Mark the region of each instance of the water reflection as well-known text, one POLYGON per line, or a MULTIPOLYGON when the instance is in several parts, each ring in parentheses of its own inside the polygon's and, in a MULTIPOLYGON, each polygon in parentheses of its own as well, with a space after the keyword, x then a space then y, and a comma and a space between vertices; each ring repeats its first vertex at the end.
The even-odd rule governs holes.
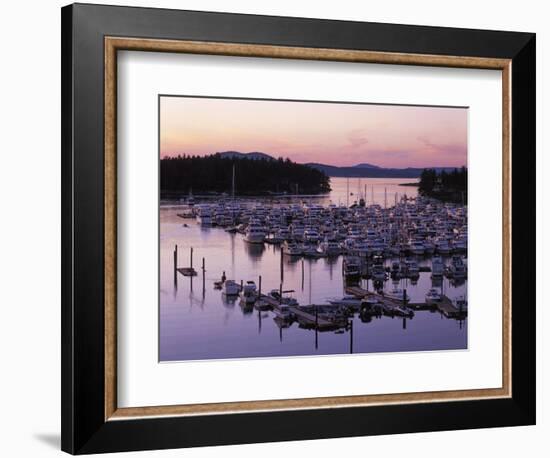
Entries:
MULTIPOLYGON (((160 249, 160 352, 162 361, 300 355, 459 349, 467 346, 467 320, 448 319, 433 308, 415 310, 413 318, 376 315, 363 308, 346 317, 346 325, 340 328, 323 331, 309 328, 299 321, 286 319, 269 310, 260 310, 252 304, 241 303, 239 296, 228 296, 214 286, 225 272, 226 277, 237 282, 252 280, 261 287, 263 295, 282 286, 302 304, 327 304, 329 299, 346 296, 346 289, 342 278, 343 256, 305 259, 298 256, 281 256, 280 248, 274 245, 245 243, 242 235, 227 232, 222 229, 200 226, 193 220, 185 221, 186 228, 178 216, 178 208, 162 207, 160 213, 161 232, 160 249), (196 276, 174 275, 173 254, 176 244, 179 248, 179 266, 188 266, 191 261, 189 249, 193 247, 196 276), (202 271, 202 258, 205 258, 205 272, 202 271)), ((396 288, 405 289, 413 303, 425 302, 425 293, 431 288, 436 288, 451 299, 467 294, 467 281, 431 276, 430 272, 420 272, 416 278, 389 278, 384 282, 376 283, 367 275, 358 281, 358 286, 369 291, 376 289, 387 293, 396 288)), ((336 193, 328 201, 338 202, 344 200, 340 183, 336 193)), ((387 184, 389 197, 396 192, 403 193, 403 188, 387 184)), ((420 258, 419 267, 429 267, 430 258, 420 258)), ((373 194, 375 200, 385 193, 375 188, 373 194)), ((385 260, 384 266, 390 269, 392 258, 385 260)), ((319 202, 326 204, 327 198, 319 198, 319 202)), ((404 190, 411 195, 414 189, 404 190)))

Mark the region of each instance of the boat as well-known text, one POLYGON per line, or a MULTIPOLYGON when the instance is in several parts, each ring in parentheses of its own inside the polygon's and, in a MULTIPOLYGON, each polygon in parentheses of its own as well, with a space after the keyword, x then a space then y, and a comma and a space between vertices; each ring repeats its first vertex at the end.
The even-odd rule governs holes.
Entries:
POLYGON ((359 279, 361 274, 360 264, 353 258, 348 257, 344 260, 343 265, 344 275, 346 279, 359 279))
POLYGON ((362 313, 373 314, 381 314, 385 311, 385 307, 383 305, 379 300, 372 296, 368 297, 362 299, 360 307, 362 313))
POLYGON ((453 305, 461 312, 466 312, 468 307, 468 305, 467 300, 465 296, 459 296, 452 300, 453 305))
POLYGON ((431 288, 426 294, 425 299, 427 304, 433 304, 441 301, 442 297, 438 290, 434 288, 431 288))
POLYGON ((400 263, 397 261, 393 261, 391 265, 391 275, 392 277, 396 277, 399 275, 400 267, 400 263))
POLYGON ((222 291, 224 295, 229 296, 238 296, 241 290, 240 284, 239 284, 233 280, 226 280, 223 285, 222 287, 222 291))
POLYGON ((401 275, 405 277, 418 277, 419 275, 419 270, 418 263, 415 261, 411 259, 407 259, 402 262, 401 267, 401 275))
POLYGON ((289 241, 285 241, 282 248, 283 252, 285 255, 294 256, 300 256, 302 253, 302 248, 295 242, 289 241))
POLYGON ((394 288, 388 292, 384 292, 384 296, 407 303, 410 301, 410 296, 405 292, 407 291, 400 288, 394 288))
POLYGON ((423 255, 425 252, 425 248, 424 244, 420 241, 415 240, 410 242, 409 247, 409 251, 413 254, 419 256, 423 255))
POLYGON ((374 281, 385 281, 387 277, 386 272, 383 265, 381 264, 376 264, 372 266, 371 276, 374 281))
POLYGON ((318 251, 322 254, 328 256, 336 256, 340 254, 341 254, 341 248, 338 242, 331 240, 325 240, 319 244, 318 251))
POLYGON ((464 278, 466 275, 466 266, 463 261, 463 259, 459 256, 453 256, 449 267, 449 273, 452 277, 457 278, 464 278))
POLYGON ((447 240, 441 240, 437 242, 436 243, 436 249, 439 254, 444 255, 448 255, 452 252, 452 248, 448 242, 447 240))
POLYGON ((398 316, 408 318, 412 318, 414 315, 414 311, 409 308, 408 307, 399 305, 393 308, 392 313, 394 316, 398 316))
POLYGON ((299 306, 298 301, 293 297, 288 294, 295 292, 291 290, 282 291, 282 296, 280 290, 274 289, 268 293, 268 297, 275 300, 280 304, 285 304, 289 306, 299 306))
POLYGON ((317 246, 314 244, 306 244, 308 243, 304 244, 302 248, 302 252, 303 256, 308 257, 321 257, 325 255, 322 252, 318 251, 317 246))
POLYGON ((241 298, 241 302, 248 304, 254 304, 258 298, 256 285, 254 281, 247 281, 244 285, 242 290, 240 293, 241 298))
POLYGON ((263 226, 259 223, 251 222, 248 226, 245 231, 245 235, 244 240, 249 243, 262 244, 266 237, 266 232, 263 226))
POLYGON ((442 277, 444 273, 445 267, 445 266, 441 257, 434 257, 432 260, 432 277, 442 277))
POLYGON ((363 300, 354 296, 348 295, 350 296, 345 296, 340 299, 333 299, 328 301, 331 305, 344 306, 352 307, 353 308, 357 308, 361 306, 363 300))
POLYGON ((196 207, 195 205, 196 211, 196 219, 198 223, 202 226, 211 226, 213 223, 213 219, 211 210, 209 206, 207 205, 197 205, 196 207))
POLYGON ((304 233, 303 237, 306 242, 315 243, 319 242, 319 235, 318 231, 312 228, 307 228, 304 232, 304 233))

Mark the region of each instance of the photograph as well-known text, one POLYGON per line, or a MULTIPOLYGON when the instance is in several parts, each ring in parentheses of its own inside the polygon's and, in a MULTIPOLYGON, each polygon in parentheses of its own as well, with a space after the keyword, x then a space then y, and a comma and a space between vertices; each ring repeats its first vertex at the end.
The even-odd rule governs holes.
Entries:
POLYGON ((159 95, 159 244, 159 362, 261 357, 282 357, 387 352, 467 350, 467 315, 468 181, 467 176, 468 108, 337 102, 159 95))

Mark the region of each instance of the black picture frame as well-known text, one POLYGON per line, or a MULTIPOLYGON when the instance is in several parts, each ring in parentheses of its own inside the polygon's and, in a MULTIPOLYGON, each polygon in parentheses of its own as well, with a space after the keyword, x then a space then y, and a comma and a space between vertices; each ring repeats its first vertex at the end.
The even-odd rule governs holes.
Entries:
POLYGON ((62 384, 62 450, 74 454, 341 437, 535 424, 535 213, 535 34, 526 33, 309 19, 79 4, 62 7, 62 384), (511 59, 512 225, 512 342, 512 394, 510 398, 353 407, 211 415, 183 416, 106 421, 104 409, 105 388, 104 259, 104 36, 204 41, 439 55, 511 59))

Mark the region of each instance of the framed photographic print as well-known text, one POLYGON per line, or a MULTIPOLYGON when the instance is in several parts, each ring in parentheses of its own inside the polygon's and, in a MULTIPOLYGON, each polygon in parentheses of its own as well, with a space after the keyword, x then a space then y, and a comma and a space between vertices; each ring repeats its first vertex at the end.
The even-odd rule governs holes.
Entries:
POLYGON ((535 424, 535 35, 521 33, 77 4, 62 8, 62 266, 62 449, 74 454, 535 424))

